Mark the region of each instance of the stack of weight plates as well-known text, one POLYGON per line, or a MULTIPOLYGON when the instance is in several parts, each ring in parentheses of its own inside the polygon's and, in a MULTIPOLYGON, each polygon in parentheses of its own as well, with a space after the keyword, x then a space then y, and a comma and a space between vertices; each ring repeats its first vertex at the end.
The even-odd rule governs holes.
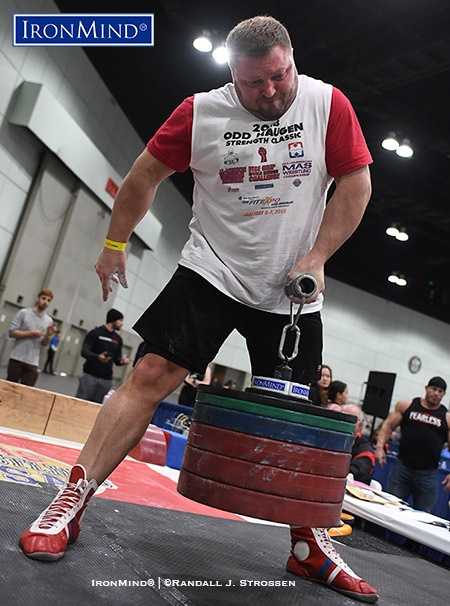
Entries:
POLYGON ((177 490, 188 498, 216 508, 264 520, 309 527, 331 527, 339 524, 349 464, 356 418, 351 415, 314 406, 300 401, 201 385, 198 391, 177 490))

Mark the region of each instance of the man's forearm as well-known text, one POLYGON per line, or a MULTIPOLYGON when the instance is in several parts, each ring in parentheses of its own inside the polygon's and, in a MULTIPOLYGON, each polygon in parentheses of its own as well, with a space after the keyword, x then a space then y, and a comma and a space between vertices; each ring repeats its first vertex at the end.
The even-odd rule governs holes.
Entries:
POLYGON ((336 189, 329 201, 325 210, 320 229, 313 248, 310 254, 318 257, 324 264, 353 233, 358 226, 363 216, 371 195, 371 188, 369 168, 365 167, 339 179, 336 189))
POLYGON ((129 174, 124 181, 115 200, 111 216, 107 237, 117 242, 127 242, 131 234, 137 225, 142 219, 151 206, 156 188, 150 191, 148 181, 140 174, 129 174))
POLYGON ((134 163, 122 184, 115 199, 108 231, 107 238, 117 242, 127 242, 132 232, 148 211, 153 201, 160 182, 174 171, 155 159, 148 151, 144 150, 134 163))
POLYGON ((389 440, 392 430, 391 428, 383 425, 380 429, 378 434, 376 446, 377 448, 379 447, 384 448, 386 444, 389 440))
POLYGON ((34 331, 28 330, 30 331, 15 329, 17 330, 14 330, 10 333, 12 338, 18 339, 22 339, 35 337, 34 331))

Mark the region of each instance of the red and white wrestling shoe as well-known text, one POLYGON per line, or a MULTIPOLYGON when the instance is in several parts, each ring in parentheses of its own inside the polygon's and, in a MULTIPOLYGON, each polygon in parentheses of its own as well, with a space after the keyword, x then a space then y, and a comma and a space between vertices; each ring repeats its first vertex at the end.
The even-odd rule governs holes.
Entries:
POLYGON ((355 574, 336 551, 333 546, 327 530, 320 528, 291 527, 292 550, 286 566, 287 571, 302 577, 326 584, 335 590, 354 599, 369 603, 375 603, 378 599, 378 591, 355 574))
POLYGON ((96 480, 87 481, 85 469, 80 465, 75 465, 71 471, 68 481, 55 498, 50 505, 22 535, 19 542, 20 546, 26 555, 31 558, 50 561, 63 557, 68 543, 75 541, 80 531, 80 521, 89 500, 98 488, 96 480))

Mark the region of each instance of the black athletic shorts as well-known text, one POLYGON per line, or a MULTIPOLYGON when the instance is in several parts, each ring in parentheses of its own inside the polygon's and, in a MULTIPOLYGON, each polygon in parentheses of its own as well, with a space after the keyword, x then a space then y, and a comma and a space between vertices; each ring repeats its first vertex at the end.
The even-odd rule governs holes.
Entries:
MULTIPOLYGON (((238 302, 219 291, 197 273, 180 265, 170 281, 133 327, 146 343, 142 353, 155 353, 193 372, 204 374, 207 366, 214 358, 229 334, 235 329, 245 338, 250 358, 253 376, 273 377, 275 369, 283 361, 277 356, 283 327, 290 323, 290 316, 262 311, 238 302)), ((322 325, 320 312, 301 315, 298 324, 301 332, 298 356, 288 363, 293 370, 292 381, 308 384, 320 378, 322 347, 322 325)), ((293 351, 292 343, 287 339, 283 352, 290 356, 293 351)))

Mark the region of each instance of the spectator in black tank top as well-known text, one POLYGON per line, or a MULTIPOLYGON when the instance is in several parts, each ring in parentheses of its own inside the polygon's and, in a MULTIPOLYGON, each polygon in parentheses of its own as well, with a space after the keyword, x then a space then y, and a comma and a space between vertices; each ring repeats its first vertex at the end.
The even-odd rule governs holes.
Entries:
MULTIPOLYGON (((425 397, 411 400, 400 400, 384 422, 379 432, 376 448, 376 458, 382 467, 386 461, 385 445, 391 434, 397 427, 401 425, 401 436, 399 446, 399 454, 390 477, 389 491, 405 501, 412 497, 414 508, 430 512, 435 504, 438 488, 438 468, 441 452, 445 442, 450 443, 450 414, 441 401, 446 392, 446 382, 440 377, 432 377, 425 388, 425 397)), ((443 480, 444 491, 450 492, 450 473, 443 480)))

